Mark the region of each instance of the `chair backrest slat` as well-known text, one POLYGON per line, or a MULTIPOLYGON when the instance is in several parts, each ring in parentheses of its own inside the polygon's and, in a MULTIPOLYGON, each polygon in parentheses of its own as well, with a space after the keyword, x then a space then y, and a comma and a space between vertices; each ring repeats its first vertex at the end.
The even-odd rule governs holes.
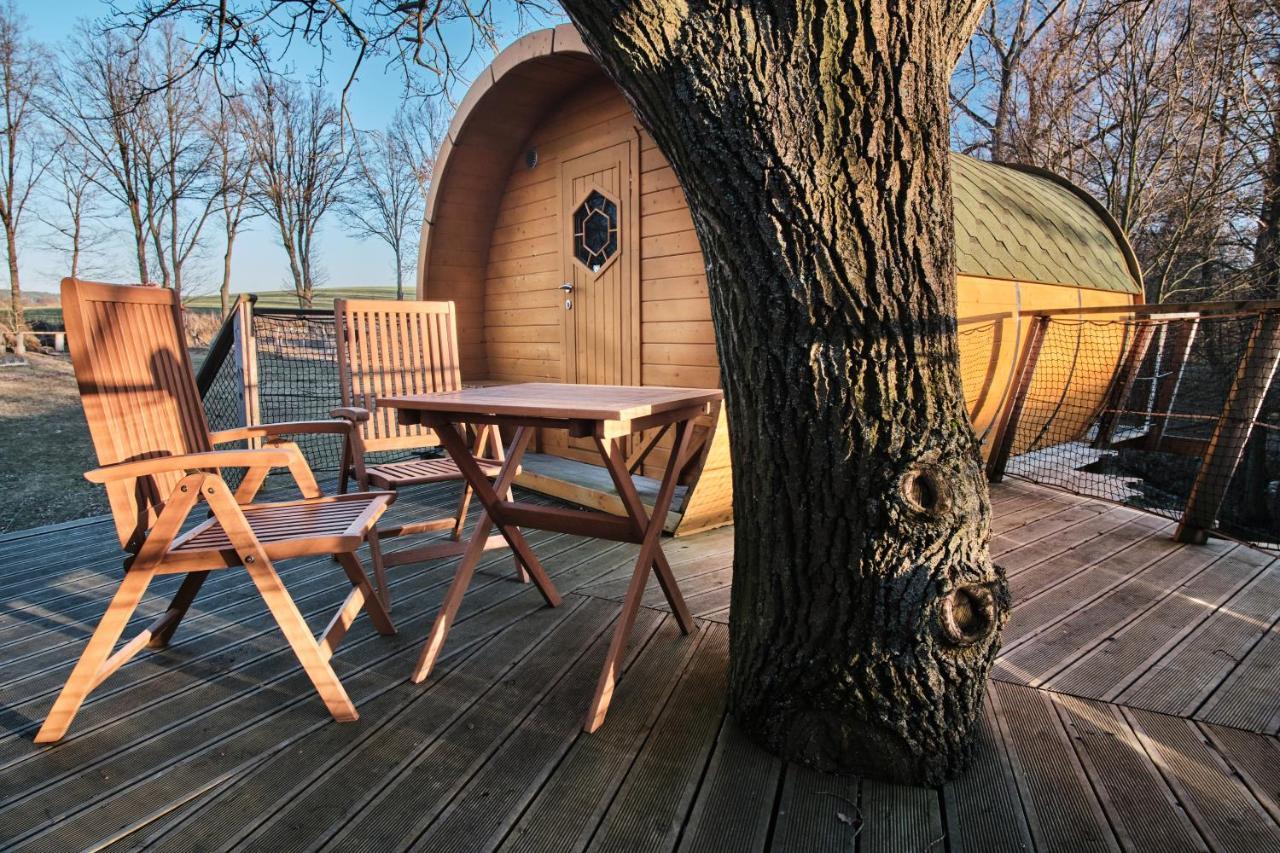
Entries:
POLYGON ((406 427, 399 424, 394 410, 377 408, 376 397, 457 390, 462 387, 454 305, 450 302, 336 299, 335 312, 342 404, 369 409, 372 418, 363 425, 363 437, 367 450, 427 447, 440 443, 432 431, 419 426, 406 427))
MULTIPOLYGON (((71 357, 88 425, 100 465, 154 457, 211 450, 207 422, 182 332, 181 310, 171 290, 154 287, 115 285, 67 279, 62 282, 61 297, 71 357)), ((158 514, 166 497, 182 478, 181 472, 110 484, 107 488, 113 516, 122 546, 135 547, 158 514)))

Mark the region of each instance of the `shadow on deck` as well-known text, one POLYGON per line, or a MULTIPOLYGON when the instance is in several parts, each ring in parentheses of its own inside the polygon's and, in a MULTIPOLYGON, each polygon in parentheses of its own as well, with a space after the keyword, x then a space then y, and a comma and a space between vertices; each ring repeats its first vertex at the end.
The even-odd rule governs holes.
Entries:
MULTIPOLYGON (((120 670, 85 704, 65 743, 40 749, 30 741, 119 577, 119 553, 109 523, 85 522, 0 537, 0 845, 7 849, 165 848, 509 850, 606 849, 905 851, 1275 849, 1280 845, 1280 702, 1276 688, 1280 654, 1280 568, 1262 553, 1219 540, 1202 547, 1172 544, 1163 520, 1123 508, 1017 483, 994 488, 996 560, 1008 570, 1016 604, 987 704, 974 765, 962 779, 937 790, 822 776, 773 758, 747 742, 724 713, 732 530, 669 541, 666 549, 701 629, 681 638, 655 586, 635 628, 628 663, 604 728, 592 736, 579 731, 635 547, 538 532, 529 536, 566 598, 564 607, 548 610, 534 589, 513 583, 509 554, 488 553, 431 680, 418 687, 405 679, 448 582, 452 563, 393 570, 398 637, 380 639, 361 618, 334 661, 362 716, 358 724, 332 724, 243 572, 214 573, 168 651, 140 656, 120 670)), ((329 614, 346 592, 342 573, 328 560, 296 560, 280 571, 304 614, 329 614)), ((453 502, 453 490, 409 490, 393 510, 404 517, 453 502)), ((170 577, 145 601, 137 622, 152 619, 177 581, 170 577)))

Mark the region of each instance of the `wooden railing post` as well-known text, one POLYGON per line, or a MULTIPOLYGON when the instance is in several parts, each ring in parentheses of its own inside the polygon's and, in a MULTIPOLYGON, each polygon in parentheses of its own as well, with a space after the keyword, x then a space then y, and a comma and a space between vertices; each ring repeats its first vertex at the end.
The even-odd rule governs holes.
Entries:
POLYGON ((1280 311, 1271 310, 1259 314, 1242 356, 1222 413, 1211 437, 1188 498, 1183 516, 1175 535, 1176 541, 1203 544, 1214 525, 1228 487, 1241 458, 1280 360, 1280 311))
POLYGON ((1043 315, 1035 315, 1029 326, 1028 336, 1019 358, 1014 385, 1010 396, 1006 401, 999 419, 987 468, 988 480, 993 483, 999 483, 1003 478, 1025 402, 1051 319, 1043 315))
POLYGON ((1109 446, 1119 423, 1122 412, 1129 398, 1154 334, 1154 323, 1149 320, 1136 319, 1137 326, 1131 344, 1124 353, 1123 359, 1106 396, 1099 423, 1097 435, 1093 443, 1093 448, 1105 448, 1109 446))

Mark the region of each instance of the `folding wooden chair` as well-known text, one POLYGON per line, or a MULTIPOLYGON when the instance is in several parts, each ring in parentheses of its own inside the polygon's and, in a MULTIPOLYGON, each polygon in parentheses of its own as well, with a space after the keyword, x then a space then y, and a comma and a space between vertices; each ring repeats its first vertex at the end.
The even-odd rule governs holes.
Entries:
POLYGON ((353 427, 346 421, 297 422, 210 433, 182 334, 181 310, 170 289, 99 284, 69 279, 62 282, 62 304, 76 377, 100 467, 85 474, 88 480, 105 485, 121 545, 130 553, 119 588, 35 739, 39 744, 60 740, 88 694, 144 647, 166 647, 210 571, 241 566, 246 569, 332 716, 339 721, 356 721, 358 714, 328 660, 363 607, 381 635, 395 632, 354 551, 376 537, 375 524, 395 495, 378 491, 324 498, 298 445, 281 439, 282 435, 319 432, 349 435, 353 427), (272 565, 275 560, 322 554, 335 555, 353 588, 319 640, 314 637, 272 565), (187 574, 165 614, 113 653, 114 648, 153 577, 173 573, 187 574), (302 500, 253 503, 270 468, 287 467, 302 493, 302 500), (248 469, 234 494, 218 471, 224 466, 248 469), (216 444, 263 438, 267 445, 259 449, 214 450, 216 444), (211 516, 183 534, 181 529, 201 500, 211 516))
MULTIPOLYGON (((364 455, 377 451, 437 448, 442 443, 432 430, 423 427, 400 425, 395 410, 377 407, 377 397, 452 391, 462 388, 454 303, 450 302, 337 299, 334 304, 342 407, 332 410, 331 415, 348 419, 359 428, 357 437, 344 452, 339 490, 344 493, 352 476, 360 487, 394 490, 407 486, 456 481, 463 485, 454 515, 379 528, 380 538, 451 530, 451 539, 381 556, 374 562, 378 592, 388 589, 382 568, 460 555, 467 545, 460 541, 473 491, 455 462, 449 455, 368 465, 364 455)), ((484 424, 476 429, 471 454, 486 476, 497 477, 505 457, 498 428, 484 424)), ((503 537, 494 534, 486 543, 487 548, 507 547, 503 537)), ((529 579, 517 558, 517 574, 523 583, 529 579)))

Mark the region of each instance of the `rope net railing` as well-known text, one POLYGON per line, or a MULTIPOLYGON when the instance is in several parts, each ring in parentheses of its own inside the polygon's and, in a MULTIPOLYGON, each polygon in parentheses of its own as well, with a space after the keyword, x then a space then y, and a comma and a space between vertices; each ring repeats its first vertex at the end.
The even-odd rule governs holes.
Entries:
POLYGON ((1118 317, 1043 316, 1033 319, 991 458, 993 480, 1003 473, 1082 494, 1126 504, 1179 521, 1178 538, 1197 542, 1209 530, 1272 550, 1280 550, 1280 390, 1274 380, 1280 353, 1280 315, 1273 309, 1216 315, 1203 313, 1118 317))
MULTIPOLYGON (((213 431, 254 424, 330 419, 329 411, 342 404, 334 312, 320 309, 259 309, 245 305, 229 318, 220 336, 225 336, 221 348, 215 339, 208 357, 210 363, 201 370, 200 379, 207 416, 213 431)), ((288 437, 298 444, 314 471, 336 472, 341 468, 342 438, 333 434, 304 434, 288 437)), ((366 457, 371 464, 434 455, 434 448, 369 453, 366 457)))
MULTIPOLYGON (((987 406, 995 392, 996 364, 1000 357, 1005 315, 981 318, 963 319, 959 321, 957 333, 962 383, 966 399, 966 403, 971 419, 975 419, 987 406)), ((991 428, 989 422, 979 433, 979 440, 984 439, 991 428)))

